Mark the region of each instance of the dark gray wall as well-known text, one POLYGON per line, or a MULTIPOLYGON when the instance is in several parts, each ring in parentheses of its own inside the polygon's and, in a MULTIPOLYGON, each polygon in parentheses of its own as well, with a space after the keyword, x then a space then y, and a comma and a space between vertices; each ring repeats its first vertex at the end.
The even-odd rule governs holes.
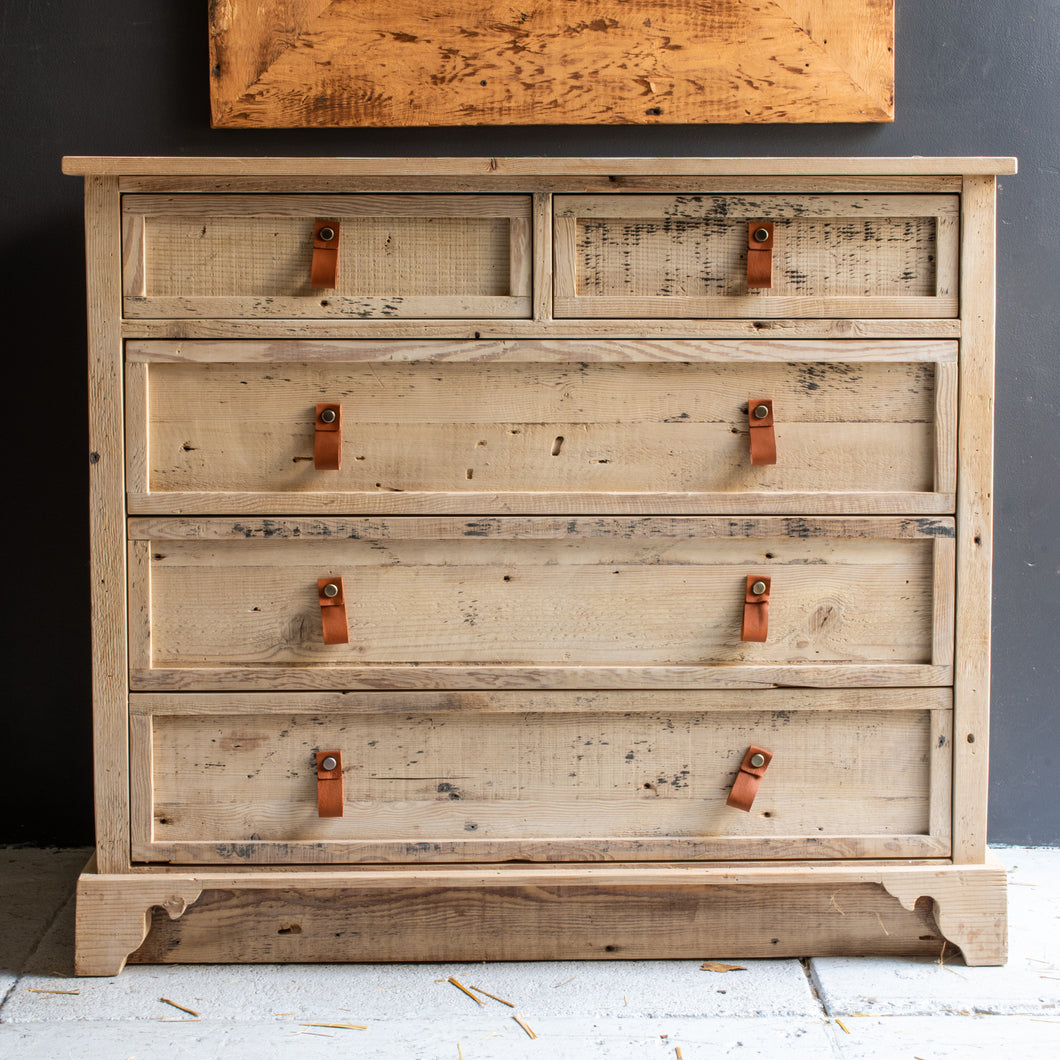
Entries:
POLYGON ((392 155, 1018 155, 1021 174, 1001 180, 999 214, 998 365, 993 729, 990 839, 994 842, 1060 843, 1058 698, 1060 694, 1060 505, 1057 414, 1060 385, 1058 210, 1060 195, 1060 0, 897 0, 897 121, 883 126, 632 127, 224 132, 209 130, 206 2, 146 0, 7 0, 0 15, 3 157, 0 192, 6 308, 2 346, 7 509, 2 643, 10 652, 4 674, 0 760, 3 807, 0 842, 85 843, 91 840, 85 377, 80 181, 59 175, 61 154, 392 155))

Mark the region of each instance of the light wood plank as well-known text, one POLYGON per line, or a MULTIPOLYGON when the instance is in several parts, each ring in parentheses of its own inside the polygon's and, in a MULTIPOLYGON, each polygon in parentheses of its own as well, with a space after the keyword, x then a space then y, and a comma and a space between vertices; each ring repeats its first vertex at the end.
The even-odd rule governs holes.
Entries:
POLYGON ((770 319, 693 320, 669 319, 554 321, 469 319, 464 321, 429 318, 412 322, 399 319, 305 319, 204 319, 154 320, 141 318, 122 322, 122 334, 129 339, 226 339, 276 340, 287 338, 311 340, 338 340, 371 337, 394 339, 567 339, 623 339, 635 334, 646 339, 744 339, 757 337, 823 339, 954 339, 960 336, 961 327, 959 319, 770 319))
POLYGON ((227 194, 214 196, 148 195, 124 195, 122 203, 122 214, 128 218, 183 217, 198 221, 216 218, 238 218, 244 221, 265 218, 287 218, 300 219, 322 217, 342 219, 418 217, 430 221, 453 218, 498 218, 531 220, 532 201, 529 195, 389 195, 383 194, 331 196, 293 195, 247 196, 227 194))
POLYGON ((575 691, 514 689, 501 692, 428 690, 353 692, 290 692, 271 697, 253 693, 135 693, 130 696, 130 713, 132 717, 159 715, 174 717, 203 716, 222 718, 238 715, 274 716, 296 714, 459 714, 552 713, 576 711, 630 715, 642 713, 741 713, 753 710, 856 713, 861 710, 946 712, 952 708, 952 694, 949 688, 787 689, 732 689, 720 690, 655 690, 649 695, 624 689, 575 691))
POLYGON ((960 863, 981 863, 986 854, 988 783, 991 626, 990 622, 992 535, 995 255, 995 181, 989 177, 967 178, 962 203, 962 300, 965 310, 959 391, 957 538, 956 576, 959 606, 956 614, 954 780, 954 861, 960 863))
MULTIPOLYGON (((418 362, 608 363, 813 362, 895 362, 957 364, 958 342, 926 338, 909 340, 811 339, 760 338, 755 340, 661 339, 484 339, 469 341, 459 339, 349 340, 319 338, 303 340, 215 341, 211 339, 127 341, 126 358, 129 363, 213 363, 418 362)), ((945 402, 953 416, 956 398, 955 391, 945 402)))
MULTIPOLYGON (((290 697, 276 697, 289 711, 257 715, 253 697, 238 697, 244 713, 209 711, 217 696, 169 697, 178 713, 166 713, 166 697, 137 697, 136 716, 153 719, 154 747, 133 744, 136 757, 154 753, 155 845, 138 847, 139 858, 216 860, 218 856, 267 860, 469 858, 788 856, 801 846, 815 856, 892 856, 900 849, 922 855, 944 849, 928 833, 930 762, 937 756, 931 712, 949 697, 942 689, 887 697, 879 710, 873 692, 827 692, 827 708, 796 692, 671 694, 630 714, 627 694, 507 694, 479 699, 481 709, 435 712, 430 705, 439 695, 413 697, 403 710, 373 711, 371 696, 359 697, 358 712, 296 713, 290 697), (347 814, 340 820, 317 820, 314 750, 326 746, 344 750, 347 814), (723 806, 745 746, 752 741, 771 748, 775 759, 750 815, 723 806), (193 789, 182 780, 192 772, 202 777, 193 789), (504 698, 515 698, 526 710, 515 710, 504 698), (732 698, 741 698, 744 710, 731 709, 732 698), (747 840, 762 837, 760 851, 747 840), (549 709, 534 711, 535 699, 549 709)), ((343 703, 345 697, 301 697, 297 706, 314 708, 343 703)))
POLYGON ((957 413, 958 369, 956 364, 940 361, 935 368, 935 469, 934 488, 939 494, 954 495, 956 490, 957 474, 957 413))
POLYGON ((209 295, 126 297, 123 301, 123 313, 128 318, 164 318, 176 320, 204 316, 221 318, 245 316, 273 316, 291 318, 365 318, 373 316, 392 319, 414 317, 435 318, 458 317, 531 317, 532 302, 529 296, 455 294, 437 295, 346 295, 327 292, 323 297, 270 295, 226 296, 209 295))
POLYGON ((952 698, 950 700, 951 709, 935 709, 931 711, 931 730, 929 741, 931 751, 930 804, 928 834, 942 841, 950 842, 952 834, 953 721, 952 698))
POLYGON ((150 431, 143 428, 151 422, 150 403, 149 370, 147 364, 130 360, 126 350, 125 379, 125 397, 126 403, 125 432, 126 487, 129 498, 150 492, 150 431))
POLYGON ((374 490, 368 492, 326 493, 196 492, 129 494, 129 511, 139 515, 227 515, 241 513, 258 517, 264 510, 279 516, 315 512, 327 515, 455 515, 473 511, 482 515, 547 515, 560 510, 571 515, 782 515, 786 514, 857 515, 905 514, 911 517, 953 512, 954 493, 787 493, 780 495, 717 493, 586 493, 536 492, 485 493, 471 490, 457 493, 389 492, 374 490))
POLYGON ((258 690, 263 691, 344 688, 353 690, 422 689, 452 688, 465 689, 636 689, 640 690, 733 688, 766 689, 773 687, 849 688, 946 686, 953 682, 953 668, 916 664, 765 665, 728 663, 723 666, 562 666, 540 667, 514 666, 373 666, 287 667, 274 665, 267 668, 231 667, 202 667, 195 669, 134 669, 131 673, 132 687, 142 691, 258 690))
POLYGON ((543 324, 552 321, 553 277, 552 196, 550 191, 536 192, 533 197, 533 267, 532 288, 534 296, 534 320, 543 324))
POLYGON ((121 294, 121 229, 116 178, 96 175, 85 181, 89 406, 89 518, 91 571, 93 740, 100 753, 95 756, 96 858, 102 872, 118 872, 129 865, 130 840, 129 825, 127 705, 128 669, 126 635, 123 425, 121 336, 117 325, 121 294))
POLYGON ((121 175, 118 186, 123 193, 186 193, 209 194, 227 193, 288 194, 294 181, 303 194, 430 193, 587 193, 705 194, 729 193, 750 194, 803 193, 811 194, 898 193, 920 194, 961 193, 962 177, 953 175, 867 176, 861 175, 803 176, 690 176, 615 174, 606 175, 531 176, 488 175, 484 180, 468 175, 429 176, 394 172, 386 175, 300 175, 296 178, 272 175, 248 176, 173 175, 169 176, 121 175))
POLYGON ((468 175, 477 177, 539 175, 553 176, 629 174, 777 176, 854 174, 872 176, 1015 174, 1017 161, 1011 157, 905 157, 804 157, 794 156, 758 157, 547 157, 341 157, 107 156, 64 156, 63 171, 67 175, 125 176, 129 175, 200 176, 204 174, 239 176, 273 175, 285 177, 335 175, 387 174, 468 175))
POLYGON ((934 623, 932 637, 932 664, 939 666, 952 666, 954 653, 956 544, 953 537, 940 536, 934 543, 933 577, 934 623))
MULTIPOLYGON (((150 418, 134 424, 134 432, 151 440, 150 489, 160 492, 360 493, 420 491, 450 493, 486 492, 625 493, 647 492, 721 493, 744 502, 766 493, 765 508, 787 493, 914 493, 932 491, 935 475, 934 370, 927 364, 882 362, 821 364, 646 363, 608 364, 449 363, 435 361, 386 363, 152 364, 150 418), (325 399, 342 401, 344 462, 340 471, 316 472, 312 452, 314 403, 325 399), (751 467, 746 430, 747 399, 756 394, 774 398, 780 459, 774 466, 751 467)), ((129 452, 138 457, 144 447, 132 437, 129 452)))

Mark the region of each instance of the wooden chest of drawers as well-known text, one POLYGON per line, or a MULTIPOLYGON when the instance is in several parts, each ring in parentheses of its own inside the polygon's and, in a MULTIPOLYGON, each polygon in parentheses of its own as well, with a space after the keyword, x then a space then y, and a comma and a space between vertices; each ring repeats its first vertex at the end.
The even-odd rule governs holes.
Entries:
POLYGON ((284 159, 93 159, 66 159, 66 171, 86 177, 90 358, 97 854, 78 884, 78 972, 114 975, 127 961, 343 961, 938 953, 957 946, 970 964, 1005 960, 1004 875, 985 850, 989 683, 994 174, 1015 171, 1009 159, 284 159))

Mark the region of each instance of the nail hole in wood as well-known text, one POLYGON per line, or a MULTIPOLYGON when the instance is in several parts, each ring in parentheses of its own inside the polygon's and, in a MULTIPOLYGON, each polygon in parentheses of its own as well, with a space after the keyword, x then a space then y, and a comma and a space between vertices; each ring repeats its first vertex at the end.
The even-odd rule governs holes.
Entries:
POLYGON ((969 744, 974 744, 976 741, 975 734, 969 733, 966 739, 969 744))
POLYGON ((554 457, 560 455, 560 454, 564 440, 564 436, 557 436, 552 447, 551 454, 554 457))

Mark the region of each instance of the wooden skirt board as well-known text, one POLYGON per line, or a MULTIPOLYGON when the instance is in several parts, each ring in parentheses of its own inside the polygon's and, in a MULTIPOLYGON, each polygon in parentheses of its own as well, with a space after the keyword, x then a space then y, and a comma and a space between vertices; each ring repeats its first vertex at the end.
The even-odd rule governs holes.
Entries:
POLYGON ((707 858, 931 857, 949 854, 951 699, 948 689, 821 691, 800 690, 627 693, 397 693, 136 695, 131 699, 135 861, 259 863, 707 858), (741 761, 749 745, 768 747, 774 757, 750 813, 725 805, 741 761), (339 751, 343 762, 344 816, 323 818, 318 813, 316 751, 339 751))
POLYGON ((791 957, 819 954, 916 954, 938 958, 958 947, 969 965, 1004 963, 1007 928, 1003 868, 992 858, 980 866, 958 866, 928 862, 793 862, 768 866, 733 863, 714 868, 690 864, 361 868, 351 866, 339 872, 273 868, 269 872, 171 868, 116 875, 97 874, 92 863, 79 879, 77 907, 77 974, 116 975, 129 957, 143 963, 599 959, 630 958, 791 957))
POLYGON ((956 413, 956 342, 891 342, 771 343, 764 340, 755 363, 738 360, 739 343, 667 343, 674 363, 628 360, 638 352, 632 343, 564 343, 566 361, 536 360, 554 352, 535 342, 516 343, 500 361, 434 361, 430 356, 456 352, 446 343, 350 344, 348 351, 371 359, 342 362, 322 343, 263 344, 222 363, 214 344, 140 343, 127 367, 129 508, 142 513, 228 507, 251 497, 274 511, 328 510, 339 504, 376 513, 383 502, 466 509, 489 499, 510 509, 567 506, 575 510, 620 504, 727 511, 838 511, 863 509, 868 493, 876 510, 952 512, 955 486, 955 454, 949 440, 956 413), (342 460, 339 469, 317 470, 313 460, 315 408, 323 400, 342 404, 342 460), (776 425, 777 464, 750 464, 748 400, 770 397, 776 425), (272 353, 299 359, 257 362, 272 353))
POLYGON ((404 517, 389 519, 136 519, 129 522, 132 687, 136 688, 343 688, 423 681, 446 687, 475 687, 476 680, 529 686, 606 687, 618 671, 632 684, 698 683, 713 669, 715 686, 731 685, 735 678, 800 685, 803 672, 818 683, 941 684, 952 659, 953 525, 949 519, 668 518, 478 519, 404 517), (769 632, 764 644, 740 640, 747 575, 770 575, 769 632), (324 643, 318 593, 320 578, 343 578, 348 643, 324 643), (672 607, 676 595, 695 606, 672 607))

